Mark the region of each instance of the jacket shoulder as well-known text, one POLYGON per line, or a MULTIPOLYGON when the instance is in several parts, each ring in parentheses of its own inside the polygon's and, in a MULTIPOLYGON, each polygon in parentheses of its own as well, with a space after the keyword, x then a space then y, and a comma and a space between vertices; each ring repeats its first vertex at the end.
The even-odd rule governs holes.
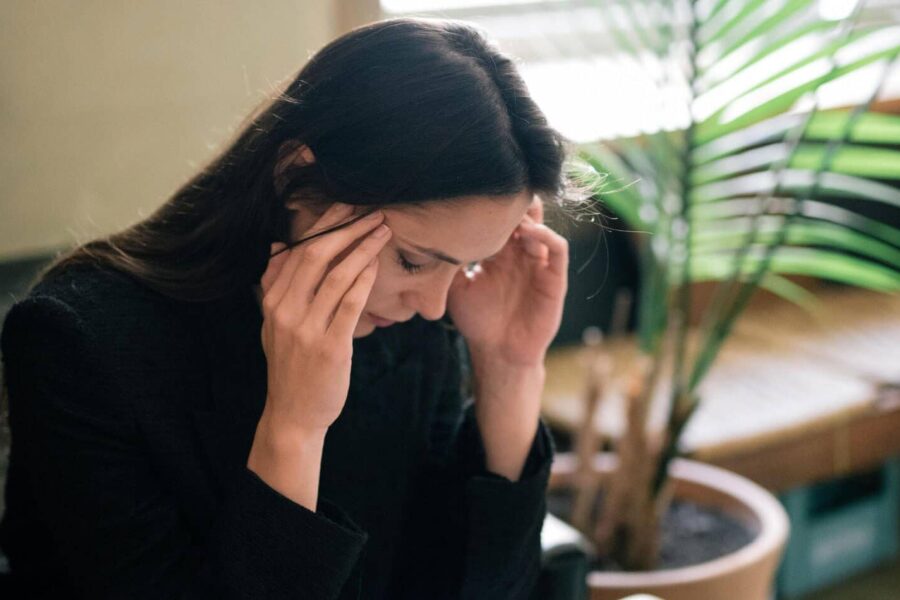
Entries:
POLYGON ((50 304, 64 305, 73 313, 79 325, 89 333, 92 341, 126 357, 142 348, 153 350, 159 347, 171 348, 172 337, 181 338, 189 332, 186 323, 190 321, 191 309, 189 305, 163 296, 126 274, 112 269, 95 267, 74 267, 44 281, 33 288, 24 302, 43 307, 50 304))
POLYGON ((0 342, 7 382, 11 384, 16 381, 31 388, 37 382, 60 391, 70 390, 71 402, 83 403, 87 397, 96 408, 123 409, 122 396, 135 397, 126 390, 146 386, 149 374, 171 374, 190 365, 191 343, 189 320, 181 304, 165 298, 122 273, 91 267, 80 267, 67 270, 41 282, 11 308, 5 317, 0 342))

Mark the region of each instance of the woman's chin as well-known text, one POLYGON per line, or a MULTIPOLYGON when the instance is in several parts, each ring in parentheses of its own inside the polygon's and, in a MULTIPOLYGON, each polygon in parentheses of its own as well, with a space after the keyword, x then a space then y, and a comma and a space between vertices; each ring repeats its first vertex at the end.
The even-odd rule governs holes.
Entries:
POLYGON ((355 339, 365 337, 369 335, 375 331, 376 327, 374 324, 363 316, 362 316, 359 321, 353 333, 353 338, 355 339))

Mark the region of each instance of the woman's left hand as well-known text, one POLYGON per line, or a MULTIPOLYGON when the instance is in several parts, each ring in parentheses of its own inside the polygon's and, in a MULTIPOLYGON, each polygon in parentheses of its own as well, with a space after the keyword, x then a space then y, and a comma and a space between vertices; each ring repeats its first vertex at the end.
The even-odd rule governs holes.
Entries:
POLYGON ((568 244, 564 238, 543 224, 543 213, 540 201, 536 196, 525 216, 503 248, 497 255, 481 263, 481 270, 470 277, 461 271, 451 286, 448 296, 448 310, 455 325, 465 339, 472 354, 491 357, 491 361, 512 367, 524 368, 542 365, 546 351, 559 328, 567 286, 568 244))

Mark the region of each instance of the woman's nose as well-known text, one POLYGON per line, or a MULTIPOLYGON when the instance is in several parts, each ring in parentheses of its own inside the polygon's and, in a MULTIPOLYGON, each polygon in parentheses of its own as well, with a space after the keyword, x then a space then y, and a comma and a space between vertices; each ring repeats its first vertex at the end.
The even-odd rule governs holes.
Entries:
POLYGON ((414 296, 413 306, 420 316, 428 320, 436 320, 441 318, 446 311, 447 299, 449 288, 453 280, 453 276, 443 276, 438 280, 432 279, 425 282, 413 292, 414 296))

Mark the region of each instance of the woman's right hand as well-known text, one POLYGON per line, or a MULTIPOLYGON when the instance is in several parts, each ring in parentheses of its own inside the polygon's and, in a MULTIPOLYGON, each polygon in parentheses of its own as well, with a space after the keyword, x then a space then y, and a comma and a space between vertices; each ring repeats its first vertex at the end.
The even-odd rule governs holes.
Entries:
MULTIPOLYGON (((379 254, 392 233, 383 223, 383 213, 376 211, 357 222, 309 241, 271 258, 261 281, 263 314, 262 343, 268 368, 268 391, 264 413, 270 424, 294 432, 324 432, 341 414, 348 393, 354 332, 375 280, 379 254)), ((335 202, 312 227, 311 232, 321 231, 352 218, 352 206, 335 202)), ((282 244, 273 246, 275 250, 283 248, 282 244)))

